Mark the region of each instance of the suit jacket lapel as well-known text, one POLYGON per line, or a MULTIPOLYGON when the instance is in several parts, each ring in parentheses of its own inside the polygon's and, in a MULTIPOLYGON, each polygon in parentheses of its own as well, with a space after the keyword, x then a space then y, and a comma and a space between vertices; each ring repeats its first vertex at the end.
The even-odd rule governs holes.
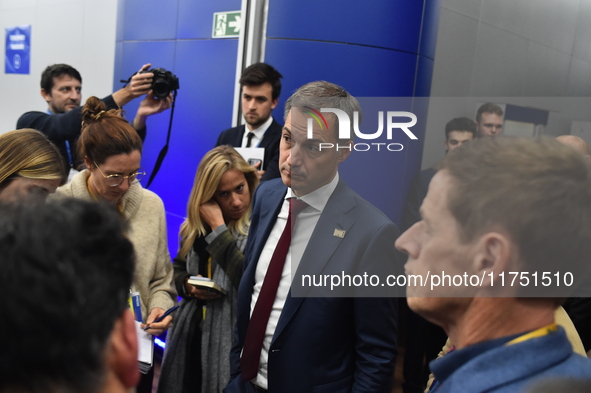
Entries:
POLYGON ((259 258, 263 248, 274 225, 278 214, 281 209, 287 189, 285 186, 273 189, 271 189, 264 201, 261 201, 261 206, 259 216, 259 222, 257 230, 264 232, 255 234, 257 239, 252 251, 253 258, 249 258, 248 265, 244 273, 245 277, 243 281, 247 282, 250 289, 251 296, 253 291, 255 273, 259 258))
POLYGON ((235 137, 233 141, 232 142, 232 146, 237 147, 241 147, 242 145, 242 141, 245 130, 246 125, 242 125, 238 130, 240 132, 235 133, 235 137))
POLYGON ((263 137, 259 143, 259 147, 265 148, 270 145, 276 137, 276 134, 281 132, 281 127, 273 118, 273 121, 269 127, 265 132, 263 135, 263 137))
MULTIPOLYGON (((344 239, 333 235, 335 229, 341 229, 348 231, 355 223, 345 214, 356 205, 349 188, 340 180, 337 187, 331 196, 323 211, 313 232, 294 277, 299 277, 302 271, 306 274, 319 274, 328 262, 335 251, 344 239)), ((291 288, 283 309, 274 334, 273 341, 278 337, 294 315, 304 300, 306 295, 293 298, 291 288)))

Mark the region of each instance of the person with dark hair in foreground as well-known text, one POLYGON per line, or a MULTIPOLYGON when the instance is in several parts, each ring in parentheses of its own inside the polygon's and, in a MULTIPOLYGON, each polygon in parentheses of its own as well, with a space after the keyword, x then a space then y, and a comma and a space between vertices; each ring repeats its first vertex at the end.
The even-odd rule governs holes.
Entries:
POLYGON ((134 253, 132 244, 124 234, 122 221, 115 209, 94 203, 68 199, 43 205, 0 205, 0 298, 5 300, 3 312, 5 319, 0 325, 0 337, 4 337, 0 357, 0 393, 41 393, 120 393, 132 391, 139 378, 137 363, 137 336, 134 317, 126 305, 134 269, 134 253))

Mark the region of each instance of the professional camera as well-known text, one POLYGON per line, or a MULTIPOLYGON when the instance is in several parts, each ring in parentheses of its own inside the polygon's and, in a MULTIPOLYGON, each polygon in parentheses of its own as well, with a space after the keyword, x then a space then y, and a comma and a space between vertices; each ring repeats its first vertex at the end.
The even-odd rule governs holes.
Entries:
POLYGON ((139 73, 154 73, 151 88, 155 97, 161 99, 165 99, 172 91, 176 91, 179 87, 179 81, 177 77, 172 73, 162 68, 153 68, 155 69, 144 70, 139 73))

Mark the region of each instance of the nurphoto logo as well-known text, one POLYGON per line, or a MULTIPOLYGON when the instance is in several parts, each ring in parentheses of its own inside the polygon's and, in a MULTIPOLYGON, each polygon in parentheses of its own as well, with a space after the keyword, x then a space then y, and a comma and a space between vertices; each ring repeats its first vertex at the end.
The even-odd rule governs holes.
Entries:
MULTIPOLYGON (((374 140, 382 136, 384 129, 384 118, 386 118, 386 138, 391 141, 395 130, 400 130, 404 132, 409 139, 414 140, 418 139, 414 133, 409 129, 417 123, 417 116, 411 112, 401 111, 387 111, 384 117, 384 111, 378 111, 378 128, 376 132, 370 133, 363 133, 359 128, 359 115, 358 111, 354 111, 353 116, 353 130, 356 137, 365 140, 374 140), (406 118, 410 120, 403 122, 394 119, 406 118)), ((328 123, 322 113, 332 113, 336 115, 338 122, 339 140, 352 140, 351 131, 351 120, 344 110, 333 108, 321 108, 320 111, 309 107, 304 107, 304 113, 310 116, 307 120, 307 139, 313 139, 313 132, 314 120, 319 125, 320 129, 328 129, 328 123)), ((359 151, 366 151, 371 150, 373 146, 379 151, 382 146, 391 151, 401 151, 405 147, 400 143, 357 143, 350 145, 339 145, 337 142, 336 149, 345 149, 359 151)), ((331 143, 319 143, 319 150, 335 148, 335 144, 331 143)))

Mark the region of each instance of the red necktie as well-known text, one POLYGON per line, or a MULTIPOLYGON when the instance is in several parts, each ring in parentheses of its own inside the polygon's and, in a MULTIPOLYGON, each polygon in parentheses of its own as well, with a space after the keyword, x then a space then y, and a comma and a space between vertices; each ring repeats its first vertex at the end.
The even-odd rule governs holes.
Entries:
MULTIPOLYGON (((273 254, 248 326, 244 343, 242 355, 240 362, 243 382, 249 381, 256 377, 258 372, 260 356, 261 351, 269 318, 276 296, 287 254, 289 249, 291 238, 292 224, 292 216, 296 217, 299 212, 309 205, 304 202, 291 197, 289 200, 290 207, 286 225, 273 254)), ((295 224, 295 217, 293 221, 295 224)))

